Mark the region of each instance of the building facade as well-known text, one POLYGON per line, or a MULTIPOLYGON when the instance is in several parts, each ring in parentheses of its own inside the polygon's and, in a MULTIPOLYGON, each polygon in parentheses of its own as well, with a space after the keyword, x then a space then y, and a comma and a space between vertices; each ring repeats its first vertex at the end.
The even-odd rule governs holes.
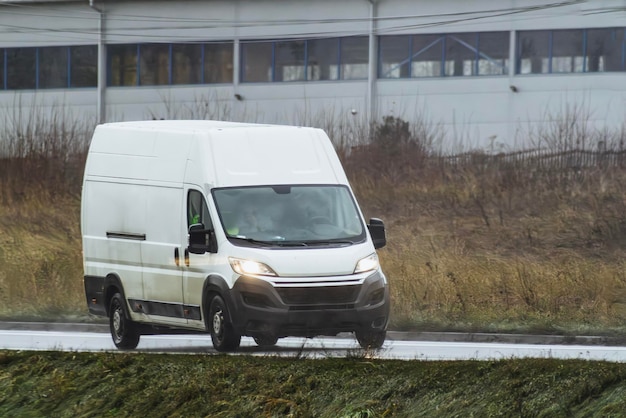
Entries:
POLYGON ((537 145, 535 133, 557 123, 581 122, 590 131, 623 132, 626 87, 626 0, 576 0, 556 2, 544 0, 371 0, 313 1, 242 0, 62 1, 0 0, 0 108, 14 112, 16 107, 45 110, 59 107, 76 117, 102 122, 154 118, 206 118, 242 121, 311 125, 325 127, 366 126, 389 115, 445 132, 445 148, 512 149, 537 145))

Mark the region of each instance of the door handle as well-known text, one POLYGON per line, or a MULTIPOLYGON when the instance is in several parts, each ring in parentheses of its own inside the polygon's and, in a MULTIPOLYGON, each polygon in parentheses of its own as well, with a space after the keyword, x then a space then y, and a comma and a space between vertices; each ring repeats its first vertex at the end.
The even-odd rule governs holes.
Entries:
POLYGON ((185 265, 188 267, 190 264, 189 256, 189 252, 188 249, 185 249, 184 254, 185 261, 185 265))
POLYGON ((176 266, 180 266, 180 259, 179 248, 175 248, 174 253, 175 264, 176 266))

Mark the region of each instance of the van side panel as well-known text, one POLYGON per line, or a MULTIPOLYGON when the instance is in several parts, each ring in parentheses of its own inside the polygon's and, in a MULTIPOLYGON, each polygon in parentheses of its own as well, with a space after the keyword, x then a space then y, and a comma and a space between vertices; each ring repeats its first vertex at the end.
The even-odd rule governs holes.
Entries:
POLYGON ((182 183, 187 157, 193 136, 191 132, 163 132, 156 129, 142 130, 137 129, 106 126, 99 126, 96 130, 90 148, 88 165, 86 175, 125 179, 132 179, 159 182, 167 182, 182 183))
POLYGON ((181 219, 183 195, 183 190, 179 187, 170 187, 146 186, 147 200, 146 216, 148 220, 146 240, 141 243, 142 247, 143 274, 144 286, 144 300, 140 304, 143 312, 150 316, 152 320, 168 324, 186 324, 187 320, 184 313, 182 287, 182 270, 184 263, 184 250, 181 246, 181 219))
POLYGON ((153 156, 145 174, 149 179, 149 184, 145 188, 147 196, 147 206, 144 214, 148 220, 146 241, 142 242, 144 294, 144 299, 140 304, 141 310, 148 315, 150 320, 157 323, 171 325, 186 325, 189 310, 183 306, 182 274, 184 270, 186 230, 181 227, 185 218, 183 183, 186 162, 193 139, 193 133, 168 130, 154 130, 153 156))
POLYGON ((86 170, 87 179, 93 176, 122 179, 134 179, 147 180, 151 167, 154 163, 154 148, 155 132, 125 131, 115 128, 108 128, 97 127, 90 147, 86 170))
POLYGON ((90 277, 90 283, 111 273, 120 278, 134 321, 154 321, 177 324, 186 323, 182 306, 182 267, 176 265, 175 250, 179 255, 179 261, 184 259, 184 250, 181 246, 182 192, 182 181, 192 138, 192 133, 164 132, 158 129, 140 129, 136 127, 104 125, 97 128, 90 149, 86 167, 82 211, 85 275, 90 277))
POLYGON ((83 244, 85 276, 99 277, 103 278, 110 274, 116 275, 123 279, 125 295, 129 298, 143 298, 142 269, 142 260, 141 243, 146 239, 146 220, 142 210, 137 209, 147 207, 146 195, 142 187, 138 185, 89 180, 85 182, 83 193, 84 214, 83 233, 83 244))

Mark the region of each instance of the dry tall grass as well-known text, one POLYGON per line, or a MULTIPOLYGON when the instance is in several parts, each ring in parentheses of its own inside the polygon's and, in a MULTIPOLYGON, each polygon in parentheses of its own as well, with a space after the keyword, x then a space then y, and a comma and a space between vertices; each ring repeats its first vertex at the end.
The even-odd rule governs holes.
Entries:
POLYGON ((388 229, 388 247, 380 252, 383 265, 392 285, 394 324, 399 327, 444 327, 450 329, 570 330, 576 332, 600 328, 606 330, 621 328, 626 316, 626 156, 623 148, 604 149, 598 159, 597 150, 559 142, 558 146, 541 152, 498 155, 475 153, 452 157, 433 154, 407 127, 399 127, 398 121, 389 121, 392 128, 404 131, 393 135, 406 140, 393 143, 374 137, 371 144, 355 150, 344 161, 357 195, 368 215, 385 217, 388 229))
POLYGON ((0 131, 0 315, 13 316, 79 313, 84 311, 80 230, 79 219, 79 202, 83 170, 87 147, 93 128, 86 123, 75 120, 60 107, 45 109, 34 106, 29 113, 23 113, 20 106, 0 109, 0 119, 2 123, 0 131))
MULTIPOLYGON (((422 123, 412 127, 402 120, 390 117, 368 128, 340 125, 333 137, 365 215, 384 218, 388 231, 388 246, 379 253, 392 290, 392 321, 395 328, 572 332, 614 332, 623 328, 626 310, 626 162, 621 133, 585 133, 585 139, 571 137, 567 144, 562 131, 541 133, 543 144, 549 144, 545 152, 498 155, 471 153, 453 157, 440 155, 432 150, 442 134, 434 126, 422 123)), ((92 130, 57 113, 51 120, 32 115, 18 123, 6 123, 17 115, 5 112, 4 129, 0 133, 0 312, 1 316, 86 313, 83 291, 79 221, 79 194, 87 142, 92 130)), ((568 127, 570 134, 583 131, 568 127)))

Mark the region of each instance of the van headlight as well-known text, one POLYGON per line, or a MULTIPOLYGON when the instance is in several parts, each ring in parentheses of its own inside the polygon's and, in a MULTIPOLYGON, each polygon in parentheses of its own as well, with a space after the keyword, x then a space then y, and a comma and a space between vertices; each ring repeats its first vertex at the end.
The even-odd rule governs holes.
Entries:
POLYGON ((251 260, 241 259, 229 257, 229 262, 233 270, 237 273, 241 275, 253 275, 274 276, 278 275, 267 265, 263 263, 251 260))
POLYGON ((354 273, 356 274, 370 271, 375 270, 379 268, 379 261, 378 257, 376 253, 372 253, 372 254, 358 261, 355 268, 354 273))

